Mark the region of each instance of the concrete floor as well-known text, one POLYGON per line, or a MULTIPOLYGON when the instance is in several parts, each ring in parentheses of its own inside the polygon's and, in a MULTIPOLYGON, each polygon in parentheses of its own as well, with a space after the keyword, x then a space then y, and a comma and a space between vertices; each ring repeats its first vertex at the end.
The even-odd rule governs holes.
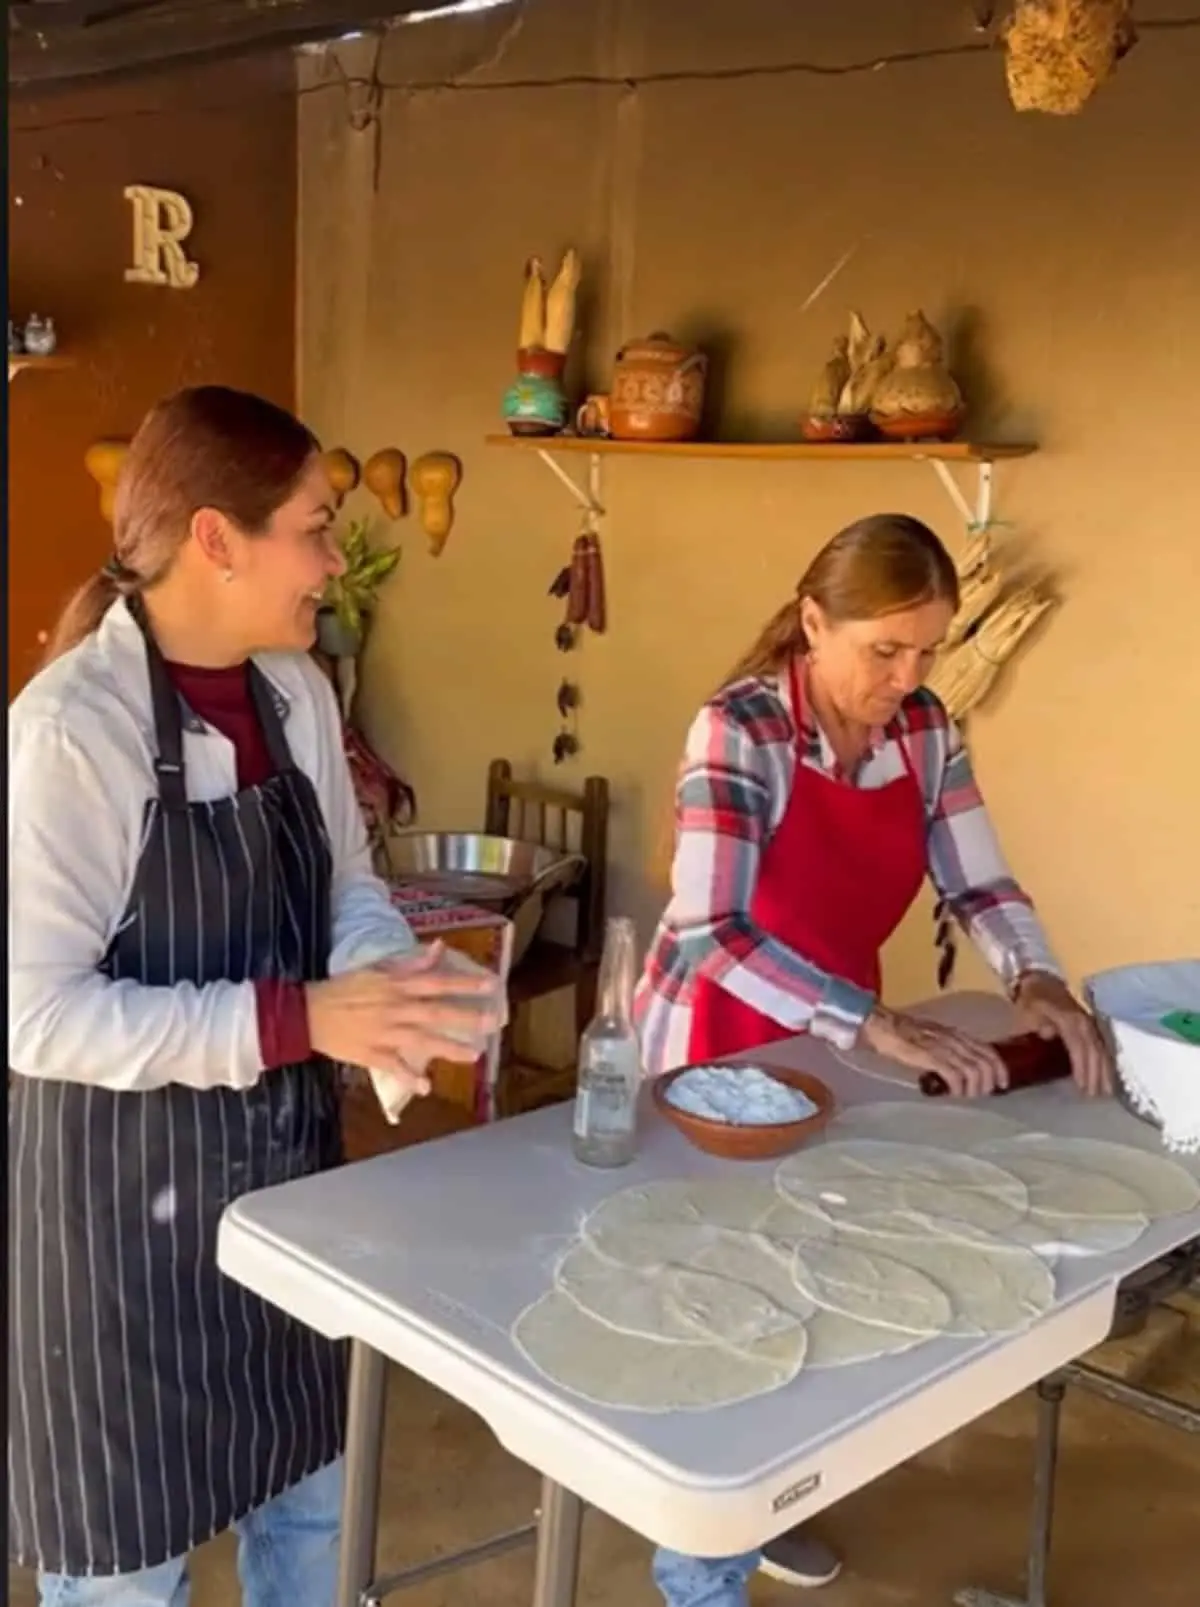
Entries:
MULTIPOLYGON (((824 1607, 949 1607, 955 1590, 969 1583, 1013 1591, 1020 1581, 1028 1502, 1034 1403, 1026 1397, 1009 1404, 848 1500, 820 1522, 848 1559, 839 1582, 811 1598, 764 1579, 753 1586, 756 1607, 814 1599, 824 1607)), ((1135 1600, 1162 1607, 1195 1607, 1200 1506, 1200 1438, 1154 1424, 1077 1393, 1067 1403, 1059 1486, 1058 1526, 1051 1580, 1051 1607, 1126 1607, 1135 1600)), ((481 1421, 419 1380, 397 1371, 390 1385, 381 1558, 385 1571, 404 1566, 527 1520, 536 1498, 537 1480, 498 1447, 481 1421)), ((650 1548, 643 1540, 598 1513, 587 1517, 579 1607, 658 1607, 648 1571, 650 1548)), ((439 1579, 408 1593, 409 1607, 525 1607, 531 1588, 532 1554, 517 1552, 468 1572, 439 1579)), ((233 1607, 239 1601, 231 1539, 226 1535, 196 1553, 192 1607, 233 1607)), ((1143 1380, 1200 1405, 1200 1317, 1187 1341, 1143 1380)), ((11 1574, 11 1607, 34 1607, 35 1595, 28 1575, 11 1574)))

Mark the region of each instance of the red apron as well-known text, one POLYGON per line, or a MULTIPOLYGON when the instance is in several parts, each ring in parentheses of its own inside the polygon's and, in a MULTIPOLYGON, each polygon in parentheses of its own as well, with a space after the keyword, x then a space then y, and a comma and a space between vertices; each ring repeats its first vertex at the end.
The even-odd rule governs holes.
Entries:
MULTIPOLYGON (((798 679, 794 659, 790 671, 790 693, 797 731, 795 775, 785 813, 762 855, 749 915, 761 930, 829 973, 877 994, 881 983, 880 952, 918 894, 928 869, 926 812, 923 794, 904 743, 900 743, 906 775, 878 789, 865 790, 826 776, 803 762, 798 679)), ((795 1032, 753 1009, 714 982, 700 977, 694 985, 689 1062, 722 1057, 794 1036, 795 1032)))

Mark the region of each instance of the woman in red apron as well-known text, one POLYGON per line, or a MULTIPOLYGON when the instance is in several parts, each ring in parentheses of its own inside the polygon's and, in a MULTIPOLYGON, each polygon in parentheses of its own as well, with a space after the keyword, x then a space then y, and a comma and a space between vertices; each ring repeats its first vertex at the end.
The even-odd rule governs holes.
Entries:
MULTIPOLYGON (((933 532, 907 515, 879 515, 853 523, 818 553, 796 590, 692 726, 677 790, 672 897, 651 946, 637 1001, 644 1060, 650 1076, 808 1032, 840 1048, 869 1047, 919 1074, 937 1070, 956 1093, 987 1094, 1004 1078, 996 1051, 958 1031, 887 1009, 880 1001, 882 951, 928 878, 1037 1030, 1063 1038, 1080 1088, 1096 1093, 1109 1087, 1109 1065, 1091 1019, 1070 994, 1030 904, 1004 862, 956 729, 923 682, 959 604, 955 566, 933 532)), ((654 1574, 669 1607, 743 1607, 747 1579, 757 1567, 802 1587, 829 1583, 841 1567, 835 1555, 803 1527, 741 1558, 700 1559, 659 1552, 654 1574)))
POLYGON ((332 531, 335 503, 315 440, 291 415, 251 395, 210 386, 178 394, 148 416, 123 467, 114 522, 115 555, 67 608, 42 669, 10 710, 9 1557, 37 1570, 43 1607, 186 1607, 189 1549, 233 1526, 246 1607, 331 1607, 335 1591, 344 1414, 344 1350, 226 1279, 215 1263, 219 1219, 238 1196, 339 1164, 338 1061, 362 1066, 417 1092, 431 1056, 472 1059, 501 1018, 494 978, 445 970, 416 943, 372 870, 331 689, 309 658, 322 589, 344 563, 332 531))

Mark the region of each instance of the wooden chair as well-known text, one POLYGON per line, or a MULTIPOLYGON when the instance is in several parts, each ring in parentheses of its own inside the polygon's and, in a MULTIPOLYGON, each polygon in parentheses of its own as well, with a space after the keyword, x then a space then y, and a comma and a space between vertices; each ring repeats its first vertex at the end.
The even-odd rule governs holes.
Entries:
POLYGON ((584 856, 586 866, 577 883, 556 898, 574 903, 574 938, 566 944, 538 934, 508 979, 511 1018, 502 1047, 497 1098, 499 1115, 513 1115, 573 1095, 576 1065, 556 1067, 513 1056, 513 1030, 532 1001, 566 989, 572 989, 576 1042, 594 1013, 604 929, 609 789, 605 777, 587 777, 579 794, 533 782, 515 781, 510 762, 498 758, 489 766, 484 830, 490 835, 513 838, 584 856))

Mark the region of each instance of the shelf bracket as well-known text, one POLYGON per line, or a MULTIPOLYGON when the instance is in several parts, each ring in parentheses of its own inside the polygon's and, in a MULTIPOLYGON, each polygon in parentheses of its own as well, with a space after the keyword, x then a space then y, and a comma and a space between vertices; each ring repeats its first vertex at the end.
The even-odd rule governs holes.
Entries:
POLYGON ((537 455, 540 459, 584 510, 587 530, 595 530, 599 520, 606 514, 601 500, 602 482, 601 456, 597 453, 590 453, 588 457, 588 468, 586 484, 581 486, 548 450, 538 449, 537 455))
POLYGON ((952 474, 947 463, 938 457, 925 459, 932 467, 970 533, 986 530, 992 521, 994 463, 988 459, 978 462, 975 503, 973 508, 952 474))

